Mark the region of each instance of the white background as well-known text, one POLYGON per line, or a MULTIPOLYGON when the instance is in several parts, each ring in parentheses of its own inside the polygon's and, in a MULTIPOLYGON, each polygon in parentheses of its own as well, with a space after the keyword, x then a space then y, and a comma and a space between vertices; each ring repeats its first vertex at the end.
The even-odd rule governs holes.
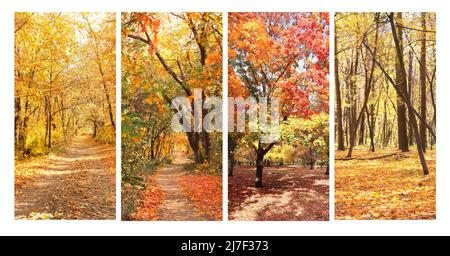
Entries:
MULTIPOLYGON (((449 68, 449 44, 450 6, 447 0, 274 0, 109 0, 84 1, 80 0, 0 0, 0 220, 0 235, 440 235, 450 235, 450 185, 450 160, 446 157, 450 144, 448 132, 450 127, 449 117, 445 114, 450 108, 450 79, 445 75, 449 68), (333 20, 334 12, 347 11, 363 12, 386 11, 437 11, 437 102, 438 106, 437 183, 437 221, 333 221, 334 187, 333 171, 330 176, 330 208, 332 216, 330 222, 156 222, 120 222, 120 136, 117 139, 117 215, 118 221, 14 221, 14 138, 13 134, 14 102, 14 50, 14 15, 15 11, 77 11, 100 12, 145 11, 209 11, 220 12, 245 11, 274 11, 297 12, 313 11, 330 12, 331 33, 329 39, 333 39, 334 31, 333 20)), ((117 53, 117 72, 120 74, 120 29, 118 24, 117 29, 118 48, 117 53)), ((333 89, 331 89, 330 122, 334 119, 333 107, 334 103, 333 89)), ((120 107, 120 76, 117 75, 117 106, 120 107)), ((330 59, 334 56, 334 40, 330 40, 330 59)), ((330 61, 330 77, 334 77, 333 61, 330 61)), ((224 95, 227 95, 227 84, 224 78, 224 95)), ((120 123, 120 110, 117 108, 117 122, 120 123)), ((227 22, 224 18, 224 31, 227 31, 227 22)), ((227 66, 224 62, 224 76, 227 72, 227 66)), ((226 47, 224 47, 224 60, 227 56, 226 47)), ((224 183, 227 184, 227 176, 224 174, 224 183)), ((223 108, 225 118, 227 108, 223 108)), ((223 41, 227 41, 226 32, 223 41)), ((116 133, 120 134, 120 125, 116 133)), ((228 190, 225 185, 224 195, 228 190)), ((227 207, 225 202, 224 207, 226 213, 227 207)), ((331 125, 332 132, 335 125, 331 125)), ((335 159, 332 152, 331 159, 335 159)), ((225 119, 224 129, 227 123, 225 119)))

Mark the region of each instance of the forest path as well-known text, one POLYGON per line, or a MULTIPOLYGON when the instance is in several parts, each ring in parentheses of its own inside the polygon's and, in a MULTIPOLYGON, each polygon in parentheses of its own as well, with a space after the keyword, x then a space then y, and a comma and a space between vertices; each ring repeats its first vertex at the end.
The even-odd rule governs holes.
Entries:
MULTIPOLYGON (((335 216, 337 220, 432 220, 436 218, 436 150, 427 150, 425 156, 430 174, 425 176, 421 166, 417 150, 411 150, 407 152, 401 152, 395 147, 390 147, 383 149, 379 149, 375 152, 370 152, 367 147, 358 147, 353 154, 355 159, 347 161, 335 161, 335 216), (388 158, 382 156, 394 155, 388 158)), ((336 159, 345 157, 346 151, 336 151, 335 155, 336 159)))
POLYGON ((115 219, 115 147, 98 143, 89 134, 73 138, 63 149, 61 153, 51 154, 43 158, 33 159, 24 163, 19 163, 16 167, 16 180, 21 173, 34 172, 33 178, 15 188, 15 213, 16 219, 81 219, 86 220, 115 219))
POLYGON ((164 192, 165 196, 164 202, 158 211, 158 220, 163 221, 207 221, 209 219, 198 211, 191 200, 183 194, 181 185, 179 183, 179 178, 186 173, 185 172, 182 167, 189 162, 187 154, 183 152, 175 152, 172 164, 167 165, 158 170, 158 176, 157 181, 164 192))
POLYGON ((273 166, 264 168, 263 188, 257 190, 254 186, 255 176, 255 166, 237 166, 234 171, 234 176, 229 178, 229 216, 231 220, 242 221, 329 221, 329 178, 325 173, 325 169, 310 170, 299 166, 273 166))

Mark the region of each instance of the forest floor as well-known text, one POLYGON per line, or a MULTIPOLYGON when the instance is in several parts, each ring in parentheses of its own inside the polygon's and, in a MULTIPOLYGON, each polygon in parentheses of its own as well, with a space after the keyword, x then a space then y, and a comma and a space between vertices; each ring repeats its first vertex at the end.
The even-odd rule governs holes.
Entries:
POLYGON ((52 153, 43 157, 16 162, 15 175, 15 213, 16 219, 61 219, 92 220, 115 219, 115 193, 116 189, 115 180, 115 146, 97 143, 90 135, 74 137, 59 153, 52 153))
POLYGON ((329 220, 329 178, 325 173, 325 169, 310 170, 306 168, 286 166, 286 167, 264 167, 263 189, 258 189, 254 187, 255 179, 255 167, 237 167, 234 171, 234 176, 229 178, 229 217, 231 220, 244 221, 325 221, 329 220))
POLYGON ((201 175, 197 174, 192 174, 186 171, 184 166, 190 162, 187 155, 182 152, 177 152, 173 155, 175 161, 160 168, 149 180, 146 190, 139 194, 141 202, 132 218, 134 220, 182 221, 204 221, 221 220, 222 216, 222 182, 220 177, 205 174, 201 175))
POLYGON ((336 151, 335 172, 335 184, 336 220, 403 220, 436 219, 436 155, 434 150, 427 150, 426 159, 431 174, 424 177, 416 148, 411 148, 409 153, 403 153, 396 149, 385 149, 370 154, 366 148, 356 148, 353 153, 353 160, 343 160, 348 152, 336 151))

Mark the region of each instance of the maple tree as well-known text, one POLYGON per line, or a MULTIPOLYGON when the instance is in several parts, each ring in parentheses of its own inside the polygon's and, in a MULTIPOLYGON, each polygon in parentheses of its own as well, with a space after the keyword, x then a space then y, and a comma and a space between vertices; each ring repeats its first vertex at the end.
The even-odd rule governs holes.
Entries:
MULTIPOLYGON (((385 189, 386 194, 375 198, 369 196, 363 200, 373 200, 372 207, 363 207, 367 212, 361 212, 352 216, 347 208, 339 213, 340 217, 353 218, 421 218, 420 215, 433 217, 433 207, 429 206, 433 201, 433 197, 423 200, 423 209, 431 212, 412 213, 410 208, 400 216, 396 213, 391 215, 387 212, 369 215, 380 208, 405 207, 409 204, 402 200, 412 200, 406 197, 391 199, 396 202, 387 202, 392 195, 411 187, 415 174, 410 173, 406 174, 402 173, 401 168, 394 168, 393 165, 404 165, 420 174, 434 176, 433 149, 436 142, 436 107, 435 94, 436 80, 435 13, 339 13, 336 17, 336 53, 335 58, 337 150, 336 167, 337 176, 336 180, 340 190, 337 197, 337 207, 342 207, 345 203, 342 197, 344 191, 354 197, 362 197, 361 194, 385 189), (386 186, 386 179, 392 175, 385 172, 387 164, 399 177, 400 181, 393 186, 386 186), (367 187, 350 189, 347 184, 351 175, 358 176, 367 187), (360 161, 357 168, 347 169, 348 162, 360 161), (363 178, 358 172, 367 174, 368 178, 363 178), (377 173, 376 178, 371 174, 370 169, 377 173), (348 150, 344 156, 342 151, 348 150), (407 153, 413 150, 417 153, 407 153)), ((433 188, 433 178, 427 179, 427 197, 433 188)), ((417 200, 424 196, 422 188, 416 186, 417 200)), ((420 204, 419 200, 410 204, 420 204)))
MULTIPOLYGON (((280 99, 282 120, 287 123, 298 118, 308 118, 316 114, 324 113, 328 111, 329 84, 328 79, 329 48, 328 35, 328 14, 324 13, 231 13, 229 17, 229 86, 230 96, 237 97, 253 96, 258 102, 259 97, 271 98, 275 97, 280 99)), ((230 141, 233 149, 240 141, 255 149, 256 179, 255 187, 262 187, 264 162, 267 154, 276 146, 276 142, 268 143, 262 143, 260 134, 252 134, 230 141)), ((233 156, 229 161, 234 163, 233 156)), ((229 154, 234 155, 231 149, 229 154)))
POLYGON ((329 190, 328 178, 329 128, 328 104, 329 26, 328 13, 229 13, 229 59, 228 76, 229 96, 235 99, 252 97, 257 103, 269 103, 267 115, 271 122, 279 120, 279 127, 273 127, 258 120, 252 120, 251 111, 260 111, 262 106, 247 101, 244 106, 246 119, 245 130, 238 123, 244 114, 237 111, 239 107, 237 100, 228 102, 237 106, 229 109, 230 129, 228 146, 229 170, 229 219, 250 221, 283 220, 328 220, 329 216, 328 196, 329 190), (274 111, 273 103, 279 99, 279 117, 268 113, 274 111), (273 133, 277 139, 267 141, 264 135, 273 133), (253 172, 256 168, 256 181, 253 172))
MULTIPOLYGON (((174 132, 172 125, 172 119, 177 110, 172 108, 172 100, 180 96, 186 97, 193 108, 189 114, 194 115, 194 94, 197 89, 201 89, 201 99, 202 105, 211 97, 216 96, 221 97, 222 89, 222 19, 220 14, 212 13, 123 13, 122 18, 122 168, 123 219, 141 219, 146 215, 148 220, 183 219, 191 216, 178 216, 176 212, 180 209, 173 209, 169 197, 177 197, 187 204, 186 198, 195 203, 197 217, 203 216, 212 202, 221 201, 221 187, 214 183, 211 187, 208 182, 219 179, 221 172, 221 133, 204 131, 198 132, 193 131, 174 132), (178 189, 171 195, 167 190, 166 182, 175 185, 178 189), (181 189, 181 183, 186 180, 191 183, 189 192, 181 189), (198 192, 213 188, 218 193, 210 194, 198 192), (197 177, 190 179, 186 174, 191 172, 197 177), (160 177, 156 182, 154 176, 160 177), (143 196, 141 190, 147 191, 143 196), (178 179, 178 175, 184 176, 178 179), (201 180, 206 182, 195 182, 201 180)), ((203 108, 201 112, 204 118, 211 110, 203 108)), ((219 218, 219 214, 214 214, 213 219, 219 218)))
POLYGON ((16 167, 15 172, 16 198, 16 218, 92 219, 112 219, 115 215, 115 76, 115 13, 15 13, 15 42, 14 46, 15 60, 14 130, 16 167), (93 186, 97 182, 102 184, 93 186), (96 169, 95 173, 89 170, 96 169), (35 198, 29 203, 30 198, 35 198))

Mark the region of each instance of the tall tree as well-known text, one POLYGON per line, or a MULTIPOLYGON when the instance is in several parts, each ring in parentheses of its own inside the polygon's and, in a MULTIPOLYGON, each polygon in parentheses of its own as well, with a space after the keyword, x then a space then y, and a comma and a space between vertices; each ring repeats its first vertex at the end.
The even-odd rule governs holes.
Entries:
MULTIPOLYGON (((433 25, 434 14, 408 13, 388 13, 360 14, 342 13, 336 18, 337 44, 341 49, 338 56, 340 68, 338 69, 339 77, 348 77, 346 86, 341 91, 346 98, 343 104, 346 108, 345 115, 345 135, 349 140, 349 151, 347 156, 351 158, 356 134, 359 134, 360 149, 370 140, 369 151, 374 151, 378 143, 384 148, 395 146, 404 151, 417 144, 417 148, 425 148, 421 142, 423 136, 432 141, 436 138, 434 127, 434 116, 429 124, 427 115, 430 109, 435 110, 434 88, 435 78, 434 71, 435 31, 433 25), (355 72, 356 55, 356 49, 359 53, 359 70, 355 72), (354 83, 349 79, 357 73, 354 83), (354 114, 355 106, 358 111, 363 111, 354 114), (408 142, 404 146, 399 141, 408 142), (425 51, 425 58, 420 54, 425 51), (425 48, 422 46, 425 38, 425 48), (423 19, 425 15, 425 27, 423 19), (362 43, 363 49, 359 49, 362 43), (423 87, 423 79, 426 85, 423 87)), ((424 157, 424 149, 419 152, 424 174, 428 173, 424 157)))
MULTIPOLYGON (((175 83, 183 94, 191 100, 194 96, 194 88, 204 89, 201 94, 204 103, 208 93, 218 96, 221 92, 221 57, 222 37, 220 15, 213 13, 174 13, 168 14, 170 17, 153 13, 131 13, 123 16, 125 26, 122 33, 129 39, 135 40, 146 45, 148 53, 153 56, 159 62, 167 76, 175 83), (191 39, 185 43, 179 42, 168 42, 164 44, 158 39, 162 29, 162 25, 167 25, 174 23, 181 25, 179 30, 183 38, 191 39)), ((202 163, 210 160, 212 151, 210 134, 203 129, 203 132, 186 131, 186 136, 193 151, 196 163, 202 163)), ((166 90, 162 96, 167 104, 171 105, 171 98, 176 96, 166 90)), ((194 102, 191 102, 191 113, 194 117, 194 102)), ((208 115, 208 110, 202 109, 202 117, 208 115)))
MULTIPOLYGON (((88 16, 83 14, 83 17, 86 22, 88 32, 92 39, 90 40, 95 57, 95 60, 97 64, 105 97, 108 108, 108 112, 109 120, 114 132, 115 130, 114 112, 113 101, 110 91, 111 85, 115 83, 115 76, 108 78, 105 69, 105 64, 112 59, 110 58, 106 58, 105 55, 112 55, 110 50, 115 44, 114 40, 110 40, 109 38, 103 38, 99 37, 98 32, 92 26, 88 16)), ((107 23, 114 23, 116 20, 108 20, 107 23)), ((114 71, 114 67, 108 67, 114 71)), ((112 38, 115 39, 115 37, 112 38)))
MULTIPOLYGON (((398 26, 395 34, 392 34, 395 38, 399 45, 397 49, 399 52, 396 56, 396 64, 395 68, 396 76, 396 82, 399 86, 400 91, 397 95, 397 111, 398 139, 398 143, 399 149, 405 152, 409 151, 407 123, 407 119, 406 114, 407 107, 403 99, 401 94, 407 95, 407 89, 406 70, 404 65, 402 65, 404 62, 403 55, 403 31, 402 26, 398 26)), ((396 13, 396 19, 398 23, 402 24, 402 13, 396 13)))
POLYGON ((336 112, 338 139, 338 150, 345 150, 344 139, 343 118, 342 109, 341 88, 339 74, 340 74, 339 69, 339 61, 337 44, 338 40, 336 35, 335 38, 335 59, 334 57, 335 65, 335 78, 336 108, 336 112))
MULTIPOLYGON (((389 13, 389 20, 391 25, 392 33, 395 45, 397 58, 396 69, 396 73, 397 77, 395 83, 391 78, 391 84, 395 87, 400 99, 408 108, 409 118, 415 135, 416 141, 420 141, 420 136, 418 128, 415 114, 416 112, 411 104, 408 99, 406 90, 407 86, 406 70, 403 58, 403 52, 402 45, 400 39, 403 38, 398 36, 402 34, 395 30, 402 30, 402 25, 399 26, 398 19, 396 24, 394 13, 389 13), (401 81, 398 83, 396 82, 401 81)), ((429 172, 425 158, 423 149, 419 144, 417 147, 424 175, 428 175, 429 172)), ((397 19, 402 17, 402 15, 397 14, 397 19)), ((423 119, 421 121, 425 123, 423 119)))
MULTIPOLYGON (((231 80, 230 89, 246 92, 257 100, 261 97, 266 98, 277 97, 281 99, 281 114, 284 121, 288 120, 292 116, 309 116, 315 111, 326 111, 328 104, 328 82, 327 78, 328 70, 328 15, 324 13, 316 14, 305 13, 301 14, 275 13, 234 13, 229 16, 229 43, 230 69, 239 79, 231 80)), ((248 140, 250 145, 254 147, 256 158, 256 179, 255 186, 259 188, 263 187, 263 172, 265 156, 269 153, 277 142, 265 143, 261 140, 261 134, 254 134, 248 140)))
MULTIPOLYGON (((359 113, 354 125, 351 130, 350 141, 349 149, 347 154, 347 158, 351 158, 353 150, 355 146, 357 130, 359 126, 363 121, 364 112, 367 111, 367 107, 372 89, 375 83, 374 75, 376 63, 374 57, 372 57, 371 62, 370 73, 366 67, 365 70, 365 78, 363 98, 363 102, 362 107, 359 113)), ((374 51, 376 55, 378 48, 377 46, 378 44, 379 29, 378 27, 380 20, 379 14, 375 14, 375 33, 374 44, 375 46, 374 51)), ((362 40, 365 40, 365 35, 367 35, 367 31, 366 31, 362 40)), ((362 48, 357 49, 362 52, 362 48)), ((356 104, 354 104, 354 108, 356 109, 356 104)), ((360 45, 357 47, 361 47, 360 45)), ((355 72, 357 71, 352 71, 355 72)))
MULTIPOLYGON (((422 12, 421 15, 421 26, 423 30, 421 34, 422 38, 421 40, 420 55, 420 84, 421 92, 420 105, 421 117, 423 120, 427 120, 427 84, 426 51, 426 32, 427 28, 426 21, 426 13, 422 12)), ((420 122, 420 145, 425 153, 427 146, 427 139, 426 126, 425 122, 420 122)))

